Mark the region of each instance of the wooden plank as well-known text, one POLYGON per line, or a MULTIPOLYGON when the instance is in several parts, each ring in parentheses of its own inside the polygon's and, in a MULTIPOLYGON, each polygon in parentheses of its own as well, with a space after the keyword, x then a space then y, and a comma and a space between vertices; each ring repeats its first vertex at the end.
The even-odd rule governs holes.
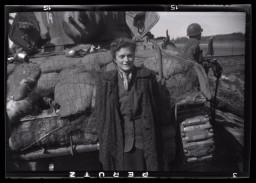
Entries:
POLYGON ((74 155, 80 153, 88 152, 93 151, 97 151, 99 148, 99 144, 91 144, 87 145, 74 145, 72 150, 71 151, 71 146, 67 147, 63 147, 52 149, 40 149, 40 150, 27 153, 23 154, 16 154, 12 157, 16 159, 31 160, 35 160, 44 158, 48 158, 52 157, 68 155, 72 154, 72 152, 73 150, 74 155))

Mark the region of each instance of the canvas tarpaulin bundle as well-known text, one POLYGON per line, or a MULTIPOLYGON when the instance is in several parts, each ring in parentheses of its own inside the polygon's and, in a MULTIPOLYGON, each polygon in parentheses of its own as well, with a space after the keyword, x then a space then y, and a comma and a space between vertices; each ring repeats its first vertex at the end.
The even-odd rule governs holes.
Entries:
MULTIPOLYGON (((166 87, 169 93, 169 101, 172 106, 183 99, 188 95, 202 91, 205 95, 209 96, 210 91, 208 87, 204 85, 208 85, 207 80, 207 76, 202 74, 202 70, 198 69, 199 65, 192 61, 184 59, 180 53, 174 47, 172 51, 166 50, 162 50, 162 62, 163 68, 162 66, 163 79, 165 83, 165 87, 166 87)), ((158 54, 156 49, 147 49, 136 52, 135 65, 143 65, 148 68, 154 70, 159 76, 159 60, 157 54, 158 54)))
POLYGON ((43 117, 33 120, 24 121, 18 126, 13 129, 11 135, 9 139, 9 147, 14 151, 19 151, 28 150, 32 148, 47 147, 52 147, 69 146, 71 142, 75 145, 80 144, 96 144, 97 140, 95 120, 94 114, 87 116, 87 114, 83 114, 78 116, 69 118, 61 118, 58 116, 47 117, 43 118, 43 117))
POLYGON ((32 111, 33 107, 33 101, 31 100, 25 99, 23 100, 17 101, 11 100, 7 103, 6 108, 7 113, 9 120, 10 123, 13 124, 17 122, 20 118, 25 116, 29 114, 32 111))
POLYGON ((8 117, 8 122, 15 126, 20 124, 21 123, 20 119, 28 115, 37 115, 41 112, 42 108, 45 108, 50 106, 51 103, 52 107, 54 105, 56 105, 51 98, 46 97, 42 97, 38 95, 32 91, 29 95, 29 96, 24 99, 17 101, 12 100, 8 101, 6 105, 6 109, 8 117))
POLYGON ((82 57, 68 57, 64 55, 58 55, 47 57, 37 58, 33 58, 30 60, 34 63, 37 63, 40 67, 42 73, 47 73, 56 72, 58 73, 65 69, 73 68, 82 65, 88 70, 97 70, 99 71, 103 67, 112 61, 112 57, 110 53, 111 52, 98 52, 94 53, 88 54, 82 57))
POLYGON ((89 109, 89 111, 93 108, 95 104, 96 88, 96 81, 97 73, 95 72, 86 72, 84 68, 81 67, 79 68, 63 70, 59 75, 58 82, 55 87, 54 95, 55 101, 61 106, 59 114, 62 117, 73 115, 84 112, 89 109))
POLYGON ((16 66, 16 64, 8 64, 7 67, 7 76, 13 72, 16 66))
MULTIPOLYGON (((68 57, 67 57, 64 55, 56 55, 58 56, 54 56, 48 57, 40 58, 40 61, 36 61, 39 65, 42 72, 42 73, 59 72, 64 69, 67 69, 75 66, 80 64, 81 62, 81 58, 76 58, 76 59, 68 57)), ((33 63, 33 60, 32 61, 33 63)))
POLYGON ((95 70, 99 71, 102 70, 103 67, 112 62, 113 59, 110 53, 110 52, 98 52, 90 54, 89 54, 84 57, 81 62, 81 64, 85 66, 89 70, 95 70), (89 67, 87 66, 91 66, 91 68, 89 67))
POLYGON ((11 100, 15 94, 16 96, 20 95, 20 97, 16 97, 20 100, 24 99, 26 96, 33 88, 29 88, 30 86, 21 82, 23 79, 33 81, 33 85, 36 83, 39 78, 41 74, 41 72, 40 68, 37 64, 31 63, 24 63, 20 64, 17 64, 13 70, 11 74, 8 75, 7 82, 7 101, 11 100), (28 89, 30 90, 26 93, 21 93, 24 92, 24 89, 28 89), (26 85, 25 87, 21 86, 22 84, 26 85), (19 89, 20 87, 20 91, 19 89))
POLYGON ((53 96, 54 92, 54 89, 56 84, 58 80, 57 77, 58 77, 58 73, 54 72, 49 73, 41 74, 41 76, 38 81, 37 84, 36 90, 35 92, 39 94, 41 96, 45 97, 49 96, 53 96))

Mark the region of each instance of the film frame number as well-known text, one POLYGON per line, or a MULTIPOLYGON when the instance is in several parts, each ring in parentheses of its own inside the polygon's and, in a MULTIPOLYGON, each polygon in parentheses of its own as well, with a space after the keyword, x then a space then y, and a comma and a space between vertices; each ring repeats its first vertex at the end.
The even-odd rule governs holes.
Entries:
POLYGON ((51 9, 50 5, 44 5, 43 8, 43 10, 47 11, 51 10, 51 9))

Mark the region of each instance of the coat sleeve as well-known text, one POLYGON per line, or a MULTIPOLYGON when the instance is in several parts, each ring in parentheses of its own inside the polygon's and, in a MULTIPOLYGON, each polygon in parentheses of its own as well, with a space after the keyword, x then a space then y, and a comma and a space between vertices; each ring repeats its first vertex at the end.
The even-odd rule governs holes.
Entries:
POLYGON ((152 91, 151 97, 152 105, 154 116, 156 123, 158 123, 160 125, 162 122, 161 112, 160 109, 161 109, 160 107, 161 103, 160 105, 160 99, 159 84, 156 79, 156 75, 154 74, 152 74, 152 78, 150 82, 151 83, 151 87, 150 87, 152 91))
POLYGON ((163 146, 163 138, 161 130, 161 124, 163 124, 163 118, 161 108, 162 108, 161 104, 160 93, 160 86, 156 79, 156 75, 154 74, 152 74, 152 78, 150 82, 152 92, 151 97, 153 114, 154 118, 154 124, 156 140, 156 146, 158 162, 159 166, 159 170, 164 170, 164 165, 163 146))
POLYGON ((104 81, 102 79, 101 75, 97 78, 96 87, 96 116, 97 132, 99 139, 102 132, 104 125, 104 124, 105 112, 104 107, 106 106, 105 102, 104 87, 104 81))

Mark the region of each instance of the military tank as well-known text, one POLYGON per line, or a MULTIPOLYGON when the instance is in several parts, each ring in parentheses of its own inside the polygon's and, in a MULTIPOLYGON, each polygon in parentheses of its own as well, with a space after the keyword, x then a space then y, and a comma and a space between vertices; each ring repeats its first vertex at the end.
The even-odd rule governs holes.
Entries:
POLYGON ((173 172, 238 172, 243 170, 243 149, 243 112, 217 97, 218 85, 222 72, 222 68, 216 59, 204 59, 208 70, 212 69, 212 75, 208 76, 205 71, 205 67, 184 57, 170 40, 168 33, 164 39, 155 39, 149 31, 158 21, 160 17, 157 12, 84 12, 69 11, 67 12, 22 12, 17 14, 9 31, 9 38, 15 44, 10 50, 7 62, 6 83, 6 91, 7 161, 7 169, 9 174, 25 171, 69 171, 102 170, 98 158, 98 151, 99 145, 96 131, 95 118, 95 106, 96 86, 95 82, 98 74, 115 68, 108 46, 113 39, 120 37, 127 37, 135 40, 137 45, 135 65, 146 67, 155 71, 158 78, 160 92, 161 114, 165 119, 161 127, 164 148, 165 170, 173 172), (223 111, 223 106, 228 106, 229 111, 223 111))

